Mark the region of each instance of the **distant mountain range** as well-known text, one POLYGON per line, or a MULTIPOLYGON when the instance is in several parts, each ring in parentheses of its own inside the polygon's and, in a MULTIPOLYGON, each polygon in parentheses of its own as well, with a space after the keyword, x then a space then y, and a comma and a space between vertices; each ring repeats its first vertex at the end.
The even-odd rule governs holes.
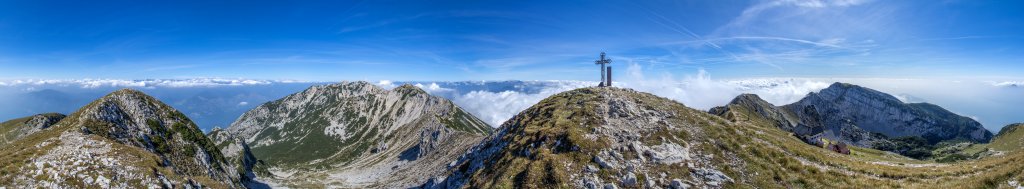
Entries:
MULTIPOLYGON (((134 89, 141 91, 160 99, 170 105, 183 112, 205 131, 217 126, 226 127, 243 113, 265 102, 279 98, 320 83, 282 83, 238 85, 198 85, 191 87, 172 87, 165 85, 143 86, 134 89)), ((13 119, 19 117, 37 114, 41 112, 52 112, 68 114, 98 98, 112 91, 118 90, 121 85, 113 86, 109 84, 98 84, 90 88, 84 88, 90 83, 74 82, 63 82, 55 84, 25 85, 17 85, 6 88, 0 87, 0 103, 6 106, 0 106, 0 119, 13 119)), ((172 83, 172 81, 185 82, 177 80, 159 80, 166 83, 172 83)))

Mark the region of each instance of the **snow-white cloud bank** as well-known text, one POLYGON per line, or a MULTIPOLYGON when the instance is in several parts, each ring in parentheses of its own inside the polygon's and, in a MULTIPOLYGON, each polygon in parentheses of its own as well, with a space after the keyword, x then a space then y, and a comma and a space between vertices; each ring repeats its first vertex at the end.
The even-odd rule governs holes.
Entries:
POLYGON ((828 86, 832 82, 798 78, 772 78, 729 80, 713 80, 708 72, 700 70, 694 75, 685 76, 677 78, 668 73, 664 73, 652 78, 645 75, 641 66, 634 64, 629 66, 625 77, 619 85, 636 90, 650 93, 675 100, 689 107, 704 110, 726 104, 738 95, 745 93, 757 94, 768 102, 779 105, 791 103, 803 98, 807 93, 819 91, 828 86))
POLYGON ((230 86, 265 85, 277 83, 303 83, 306 81, 288 80, 265 80, 243 79, 204 78, 198 78, 196 79, 157 79, 135 80, 105 79, 87 79, 65 80, 43 80, 39 79, 17 80, 0 81, 0 86, 35 86, 44 85, 67 86, 77 86, 83 88, 118 87, 144 87, 148 88, 159 87, 170 87, 174 88, 183 87, 207 87, 230 86))
MULTIPOLYGON (((797 101, 808 93, 817 91, 828 86, 830 82, 816 81, 809 79, 778 78, 734 80, 712 80, 709 74, 702 70, 693 75, 676 78, 668 74, 652 78, 646 77, 639 65, 631 65, 624 77, 613 85, 650 93, 675 100, 695 109, 705 110, 726 104, 738 95, 745 93, 755 93, 773 104, 787 104, 797 101)), ((587 81, 504 81, 492 82, 483 81, 479 82, 408 82, 432 94, 448 98, 458 105, 492 126, 497 127, 510 118, 525 109, 554 94, 579 88, 597 85, 597 82, 587 81)), ((397 86, 398 82, 382 81, 377 84, 386 88, 397 86)))
MULTIPOLYGON (((749 93, 756 94, 774 105, 784 105, 796 102, 812 92, 817 92, 836 82, 845 82, 863 86, 887 93, 907 103, 927 102, 935 104, 962 115, 971 116, 985 125, 988 129, 996 131, 1007 123, 1024 122, 1016 115, 1011 113, 1024 111, 1024 98, 1019 98, 1024 87, 1006 87, 1010 86, 1024 86, 1018 83, 1000 84, 991 82, 931 79, 855 78, 756 78, 734 79, 712 79, 711 74, 703 70, 681 76, 674 76, 668 73, 653 73, 638 65, 630 65, 615 82, 615 86, 633 89, 672 99, 694 109, 707 110, 713 107, 724 105, 740 94, 749 93)), ((418 86, 435 95, 446 97, 492 126, 497 127, 513 116, 553 94, 583 87, 594 86, 597 82, 585 81, 473 81, 471 82, 403 82, 418 86)), ((386 87, 393 87, 404 83, 385 81, 377 84, 386 87)))
POLYGON ((390 89, 402 84, 411 84, 418 87, 431 94, 441 96, 449 99, 467 111, 494 127, 500 126, 505 121, 514 115, 548 97, 557 93, 583 87, 596 85, 596 82, 574 81, 485 81, 473 82, 469 81, 461 82, 393 82, 384 80, 377 83, 381 87, 390 89))
MULTIPOLYGON (((756 94, 774 105, 784 105, 796 102, 811 92, 817 92, 835 82, 848 82, 888 93, 905 102, 929 102, 965 116, 969 115, 980 121, 990 130, 997 131, 1005 124, 1023 121, 1017 112, 1024 112, 1024 82, 1003 81, 999 82, 931 79, 853 78, 768 78, 716 79, 712 77, 713 73, 701 70, 677 76, 636 65, 628 65, 624 72, 616 73, 615 86, 628 88, 672 99, 694 109, 705 110, 726 104, 738 95, 745 93, 756 94)), ((195 113, 210 113, 210 118, 199 116, 193 118, 205 126, 227 124, 248 108, 321 83, 279 80, 223 79, 182 79, 112 80, 82 79, 78 80, 10 80, 0 81, 0 102, 6 109, 0 107, 0 118, 8 119, 41 112, 60 112, 67 113, 97 97, 117 88, 139 88, 177 106, 191 116, 195 113), (214 108, 205 108, 203 99, 227 99, 214 108), (245 92, 244 98, 231 98, 240 92, 245 92), (238 111, 222 113, 223 109, 232 109, 238 111), (188 100, 192 96, 197 100, 188 100)), ((403 84, 413 84, 432 94, 447 98, 492 126, 497 127, 514 115, 548 97, 557 93, 598 84, 594 81, 469 81, 447 82, 405 82, 379 81, 377 85, 390 89, 403 84)))
POLYGON ((990 81, 991 85, 998 87, 1024 87, 1024 81, 1004 81, 1002 82, 991 82, 990 81))
POLYGON ((513 116, 546 98, 557 93, 593 85, 588 82, 562 81, 552 81, 554 84, 544 88, 535 93, 530 93, 507 90, 509 91, 493 92, 481 90, 473 91, 453 97, 453 102, 495 127, 499 126, 505 121, 509 119, 513 116))

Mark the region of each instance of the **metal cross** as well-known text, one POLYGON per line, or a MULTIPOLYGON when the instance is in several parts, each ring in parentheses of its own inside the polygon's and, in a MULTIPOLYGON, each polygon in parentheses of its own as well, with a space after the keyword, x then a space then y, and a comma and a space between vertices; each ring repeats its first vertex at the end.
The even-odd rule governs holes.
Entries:
POLYGON ((606 86, 608 85, 608 81, 606 77, 606 67, 605 69, 606 64, 610 64, 612 60, 610 59, 606 59, 605 56, 606 58, 605 52, 601 52, 600 57, 600 59, 595 61, 595 64, 597 64, 601 66, 600 68, 601 72, 601 84, 598 86, 606 86))

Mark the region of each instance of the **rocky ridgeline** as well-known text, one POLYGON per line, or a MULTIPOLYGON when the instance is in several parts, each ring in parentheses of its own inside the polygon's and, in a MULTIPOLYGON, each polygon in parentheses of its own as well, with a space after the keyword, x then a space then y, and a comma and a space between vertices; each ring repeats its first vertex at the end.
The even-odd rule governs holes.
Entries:
POLYGON ((796 125, 792 123, 784 110, 769 103, 758 96, 753 94, 743 94, 733 99, 728 105, 724 106, 715 107, 710 110, 709 113, 723 117, 731 121, 756 121, 771 125, 787 131, 793 131, 796 129, 796 125))
POLYGON ((10 120, 0 124, 0 145, 3 145, 50 127, 66 117, 66 115, 58 113, 46 113, 44 114, 39 114, 27 117, 10 120))
POLYGON ((280 185, 327 187, 381 187, 388 188, 414 186, 423 183, 429 178, 442 172, 447 165, 490 132, 492 128, 444 98, 429 95, 424 91, 411 85, 404 85, 391 90, 384 89, 366 82, 344 82, 335 84, 316 86, 280 99, 263 104, 244 114, 225 131, 245 140, 251 147, 253 154, 270 165, 271 176, 266 179, 280 185))
POLYGON ((36 133, 5 147, 0 155, 10 159, 23 159, 30 164, 7 164, 5 168, 17 169, 22 173, 33 173, 34 175, 17 174, 6 175, 0 181, 9 182, 12 186, 88 187, 96 186, 153 187, 196 187, 200 186, 231 187, 238 183, 238 173, 228 167, 223 157, 213 144, 191 121, 178 111, 141 92, 128 89, 122 89, 109 94, 85 106, 48 129, 36 133))
POLYGON ((722 187, 733 186, 735 179, 720 170, 725 166, 743 164, 733 153, 720 151, 701 150, 707 148, 719 148, 714 145, 716 138, 706 135, 710 127, 726 128, 722 119, 703 112, 691 109, 669 99, 630 90, 610 88, 583 88, 554 95, 525 110, 504 123, 498 130, 451 166, 449 175, 436 178, 422 187, 429 188, 545 188, 549 187, 584 188, 657 188, 722 187))

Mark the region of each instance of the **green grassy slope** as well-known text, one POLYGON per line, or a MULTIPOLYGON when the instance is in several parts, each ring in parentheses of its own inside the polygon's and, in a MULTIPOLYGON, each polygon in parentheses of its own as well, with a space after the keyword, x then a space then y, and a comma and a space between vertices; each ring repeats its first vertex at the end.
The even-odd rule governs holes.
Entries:
POLYGON ((1024 127, 1024 123, 1018 123, 1005 126, 990 143, 986 146, 995 150, 1004 151, 1015 151, 1019 150, 1024 149, 1024 127))

